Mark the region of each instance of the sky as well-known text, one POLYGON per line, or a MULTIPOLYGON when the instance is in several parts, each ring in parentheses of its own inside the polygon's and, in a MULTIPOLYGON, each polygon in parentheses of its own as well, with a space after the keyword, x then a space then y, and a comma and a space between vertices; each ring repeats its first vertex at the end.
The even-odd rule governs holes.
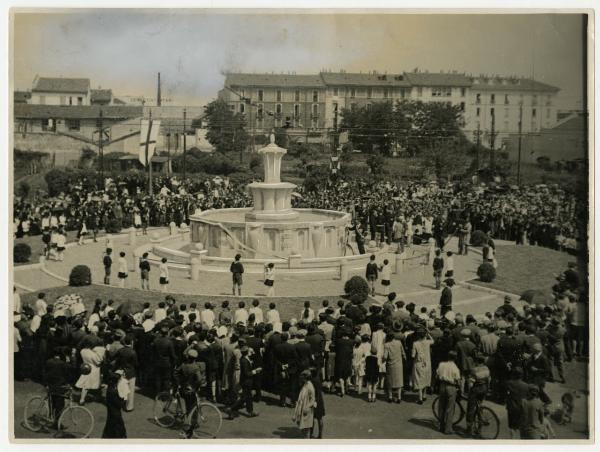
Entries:
POLYGON ((332 14, 315 11, 311 13, 244 12, 193 10, 107 10, 76 10, 47 13, 20 12, 14 15, 13 44, 13 77, 15 89, 30 89, 35 75, 91 78, 92 87, 111 88, 116 95, 143 95, 155 98, 157 72, 161 73, 163 97, 169 98, 179 105, 200 105, 215 98, 224 83, 224 71, 317 73, 321 70, 356 72, 380 71, 393 73, 418 69, 432 72, 453 70, 476 74, 482 73, 531 77, 561 89, 556 103, 559 108, 582 108, 583 45, 582 18, 577 14, 483 15, 437 15, 345 13, 332 14))

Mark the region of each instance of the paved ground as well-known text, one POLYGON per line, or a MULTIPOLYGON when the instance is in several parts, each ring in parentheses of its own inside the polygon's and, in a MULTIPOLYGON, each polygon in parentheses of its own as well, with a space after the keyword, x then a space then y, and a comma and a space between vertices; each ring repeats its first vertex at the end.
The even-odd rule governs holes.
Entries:
MULTIPOLYGON (((429 268, 412 263, 401 273, 392 275, 390 290, 396 292, 400 298, 408 302, 414 302, 419 306, 437 306, 439 298, 439 291, 435 290, 433 279, 429 268)), ((49 261, 46 266, 49 271, 63 278, 67 278, 71 269, 77 264, 84 263, 92 269, 92 280, 100 283, 103 278, 102 256, 106 241, 101 239, 98 243, 89 243, 83 246, 74 246, 67 249, 64 262, 49 261)), ((191 281, 187 271, 179 270, 171 270, 170 292, 184 294, 200 294, 230 296, 230 273, 201 272, 200 281, 191 281)), ((296 281, 282 277, 276 280, 276 296, 307 297, 337 296, 343 293, 344 282, 340 280, 306 279, 296 281)), ((456 310, 467 309, 476 315, 492 310, 502 302, 502 295, 492 295, 487 292, 468 289, 464 287, 455 287, 454 292, 456 310)), ((25 287, 35 290, 66 285, 64 281, 52 277, 38 269, 15 271, 15 282, 25 287)), ((471 253, 467 256, 455 256, 455 280, 460 281, 476 278, 475 270, 481 258, 478 254, 471 253)), ((246 274, 242 293, 247 296, 266 296, 266 291, 260 275, 246 274)), ((139 236, 135 247, 129 246, 127 237, 115 237, 114 242, 115 255, 124 250, 130 262, 130 269, 134 269, 133 250, 149 240, 148 236, 139 236)), ((139 274, 131 273, 127 281, 127 288, 138 288, 139 274)), ((154 277, 151 281, 151 287, 159 288, 154 277)), ((160 235, 166 235, 167 231, 163 229, 160 235)), ((116 275, 113 275, 113 283, 116 283, 116 275)), ((455 244, 451 241, 450 250, 455 244)), ((420 254, 422 249, 414 252, 420 254)), ((376 299, 383 300, 381 295, 376 299)))
MULTIPOLYGON (((376 404, 366 403, 364 392, 360 397, 352 393, 343 398, 325 393, 326 416, 325 421, 325 439, 441 439, 445 440, 464 439, 464 420, 453 437, 439 434, 431 408, 432 396, 422 405, 417 405, 415 393, 406 393, 401 404, 387 404, 382 394, 376 404)), ((247 418, 242 410, 239 417, 232 421, 224 420, 219 438, 285 438, 300 439, 300 433, 292 421, 292 410, 279 407, 274 397, 268 394, 264 401, 255 406, 260 415, 255 418, 247 418)), ((585 394, 586 363, 572 363, 567 365, 568 385, 548 384, 549 394, 556 404, 564 392, 575 390, 581 391, 582 396, 576 399, 575 415, 572 423, 566 426, 554 425, 559 439, 587 439, 587 398, 585 394)), ((179 431, 162 428, 154 423, 152 416, 153 400, 138 393, 136 397, 136 410, 131 413, 123 413, 129 438, 179 439, 179 431)), ((52 437, 52 432, 38 433, 29 432, 22 424, 23 407, 29 397, 42 392, 42 386, 29 382, 15 382, 15 437, 20 438, 46 439, 52 437)), ((106 417, 104 406, 98 403, 90 403, 86 405, 95 416, 95 426, 92 437, 100 438, 106 417)), ((505 408, 486 401, 499 416, 501 425, 499 439, 509 439, 505 408)))

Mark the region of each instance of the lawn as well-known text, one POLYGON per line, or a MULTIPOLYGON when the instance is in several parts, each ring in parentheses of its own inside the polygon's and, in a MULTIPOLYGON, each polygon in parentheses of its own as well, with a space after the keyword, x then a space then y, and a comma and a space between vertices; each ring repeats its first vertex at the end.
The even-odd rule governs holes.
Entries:
POLYGON ((506 245, 497 247, 496 254, 498 262, 497 275, 495 280, 491 283, 484 283, 473 279, 472 283, 482 286, 519 294, 529 289, 535 289, 540 290, 550 295, 552 286, 556 283, 555 277, 567 268, 568 262, 575 261, 575 257, 567 253, 536 246, 517 246, 506 245))
MULTIPOLYGON (((31 255, 29 262, 23 263, 14 263, 15 266, 23 265, 27 265, 39 262, 39 257, 43 254, 44 246, 42 239, 42 235, 37 235, 33 236, 27 236, 20 238, 14 239, 13 246, 19 243, 25 243, 30 246, 31 250, 31 255)), ((67 231, 67 243, 78 242, 77 231, 67 231)), ((104 236, 106 234, 103 232, 99 232, 97 236, 99 238, 104 236)), ((86 236, 86 239, 93 238, 91 233, 86 236)))
MULTIPOLYGON (((123 289, 98 285, 92 285, 83 287, 70 287, 66 286, 42 290, 46 295, 46 299, 50 305, 58 297, 62 295, 76 293, 82 296, 89 313, 97 297, 105 302, 109 299, 115 300, 115 307, 126 301, 132 301, 141 303, 149 302, 154 309, 160 301, 164 301, 166 294, 158 291, 143 291, 139 289, 123 289)), ((319 298, 281 297, 264 298, 259 297, 263 311, 267 311, 269 302, 275 302, 282 319, 299 318, 304 303, 307 299, 311 301, 311 306, 316 312, 321 306, 321 301, 328 299, 330 306, 334 307, 341 297, 324 296, 319 298)), ((205 302, 209 301, 218 306, 214 313, 219 313, 222 301, 229 300, 232 308, 237 308, 237 303, 242 300, 246 302, 246 308, 251 307, 251 302, 255 297, 234 297, 220 296, 172 294, 176 300, 178 304, 185 304, 189 307, 190 303, 196 302, 199 309, 203 308, 205 302)), ((38 292, 20 295, 23 304, 34 304, 38 292)))

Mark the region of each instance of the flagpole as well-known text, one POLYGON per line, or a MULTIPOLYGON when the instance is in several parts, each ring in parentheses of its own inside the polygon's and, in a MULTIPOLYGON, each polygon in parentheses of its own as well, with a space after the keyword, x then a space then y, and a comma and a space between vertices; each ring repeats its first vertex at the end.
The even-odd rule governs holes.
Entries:
POLYGON ((153 195, 152 172, 152 167, 151 160, 149 160, 149 147, 151 134, 152 122, 152 114, 150 109, 149 112, 149 120, 146 140, 145 145, 145 159, 146 165, 148 169, 148 191, 150 195, 153 195))

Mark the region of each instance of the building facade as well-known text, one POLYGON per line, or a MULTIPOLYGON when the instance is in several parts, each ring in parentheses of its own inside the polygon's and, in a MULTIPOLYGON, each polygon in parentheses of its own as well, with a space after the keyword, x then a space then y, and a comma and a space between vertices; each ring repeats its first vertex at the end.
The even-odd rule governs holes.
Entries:
POLYGON ((375 102, 395 102, 403 99, 444 102, 449 102, 459 107, 462 113, 461 126, 469 139, 476 141, 478 129, 483 143, 489 145, 493 135, 496 146, 511 133, 518 132, 520 118, 523 133, 536 132, 544 128, 552 127, 557 121, 557 111, 553 101, 560 88, 526 78, 479 75, 475 76, 457 72, 433 73, 417 71, 392 74, 372 72, 367 73, 323 72, 317 75, 275 74, 227 74, 224 89, 219 92, 219 98, 225 100, 234 112, 245 114, 249 127, 260 133, 288 124, 293 132, 300 133, 307 129, 324 133, 335 128, 341 119, 341 109, 366 107, 375 102))

